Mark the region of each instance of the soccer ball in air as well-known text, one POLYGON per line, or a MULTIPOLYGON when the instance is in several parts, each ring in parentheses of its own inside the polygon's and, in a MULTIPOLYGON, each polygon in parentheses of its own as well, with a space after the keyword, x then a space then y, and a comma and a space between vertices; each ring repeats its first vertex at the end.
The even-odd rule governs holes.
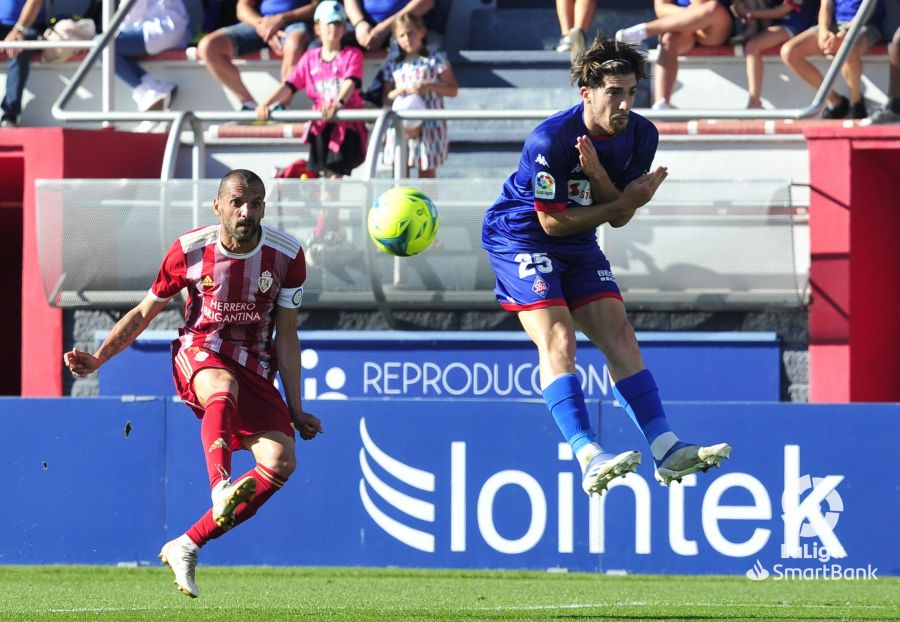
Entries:
POLYGON ((434 240, 438 231, 439 219, 437 211, 432 201, 420 191, 409 187, 397 187, 387 191, 375 200, 368 214, 368 232, 375 245, 381 250, 392 255, 404 257, 418 254, 425 250, 434 240))

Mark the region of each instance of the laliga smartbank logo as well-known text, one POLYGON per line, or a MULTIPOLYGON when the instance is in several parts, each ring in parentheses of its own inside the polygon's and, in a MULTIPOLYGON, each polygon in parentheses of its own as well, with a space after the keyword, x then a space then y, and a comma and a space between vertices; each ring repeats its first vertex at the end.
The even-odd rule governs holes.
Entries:
MULTIPOLYGON (((801 523, 797 532, 797 545, 788 547, 787 543, 781 545, 780 554, 781 562, 772 565, 770 572, 757 558, 754 564, 745 574, 750 580, 761 581, 770 577, 774 580, 794 579, 859 580, 876 580, 878 569, 868 564, 864 567, 847 567, 839 563, 829 563, 835 558, 843 558, 848 555, 833 531, 845 506, 836 486, 843 478, 839 476, 814 477, 807 474, 798 478, 796 487, 798 496, 808 492, 804 504, 826 505, 827 509, 824 514, 819 511, 815 521, 811 520, 801 523), (799 538, 812 538, 821 537, 822 544, 818 541, 799 543, 799 538), (788 560, 811 560, 814 564, 802 566, 788 560), (837 544, 835 549, 828 548, 837 544)), ((789 502, 786 490, 782 503, 784 508, 789 502)))
MULTIPOLYGON (((663 527, 669 538, 651 538, 651 484, 641 474, 612 481, 608 494, 588 500, 582 496, 570 446, 559 442, 556 467, 542 463, 540 478, 525 470, 478 468, 485 480, 475 479, 469 474, 466 441, 449 441, 449 472, 431 472, 379 447, 379 434, 361 417, 359 427, 361 441, 359 495, 368 516, 386 535, 414 549, 431 554, 444 545, 452 552, 465 552, 469 546, 466 538, 477 538, 497 553, 514 555, 528 552, 538 545, 551 546, 560 554, 576 552, 576 542, 582 542, 588 553, 605 553, 606 525, 605 504, 610 495, 634 503, 633 531, 617 532, 614 537, 632 539, 636 555, 672 553, 687 558, 700 555, 702 549, 722 556, 752 560, 753 566, 746 576, 757 580, 778 573, 791 577, 784 564, 769 568, 757 557, 773 538, 780 538, 784 559, 801 556, 843 558, 847 554, 835 531, 843 504, 836 489, 844 476, 834 475, 818 478, 800 474, 800 446, 784 445, 784 489, 777 492, 750 473, 728 472, 712 479, 702 493, 694 489, 699 481, 693 474, 663 491, 669 500, 652 505, 669 520, 663 527), (523 512, 524 526, 511 535, 494 517, 503 514, 510 495, 497 493, 512 489, 521 501, 523 493, 528 501, 523 509, 519 502, 515 511, 523 512), (586 533, 576 538, 576 516, 587 500, 589 511, 586 533), (749 494, 753 501, 736 506, 725 501, 733 496, 733 488, 749 494), (749 534, 736 538, 726 526, 740 520, 750 527, 749 534), (772 494, 781 493, 781 516, 773 512, 772 494), (686 521, 689 507, 700 509, 700 522, 686 521), (438 500, 448 504, 439 514, 449 517, 449 523, 436 520, 438 500), (811 549, 800 538, 817 538, 820 543, 811 549), (472 530, 468 523, 472 514, 478 519, 472 530), (548 526, 548 516, 555 517, 555 525, 548 526), (823 502, 829 509, 823 514, 823 502)), ((499 459, 492 454, 478 457, 479 461, 499 459)))

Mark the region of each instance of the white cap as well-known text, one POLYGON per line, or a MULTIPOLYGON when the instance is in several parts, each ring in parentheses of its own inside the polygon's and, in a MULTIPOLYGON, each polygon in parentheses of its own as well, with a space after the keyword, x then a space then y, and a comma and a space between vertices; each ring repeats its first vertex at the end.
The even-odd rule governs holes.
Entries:
POLYGON ((343 22, 347 20, 345 11, 342 5, 334 0, 325 0, 318 5, 314 14, 314 21, 321 23, 343 22))

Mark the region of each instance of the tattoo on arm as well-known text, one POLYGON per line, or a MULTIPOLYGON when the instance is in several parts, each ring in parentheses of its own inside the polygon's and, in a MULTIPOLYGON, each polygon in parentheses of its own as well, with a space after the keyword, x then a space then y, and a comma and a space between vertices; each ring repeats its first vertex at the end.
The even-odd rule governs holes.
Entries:
POLYGON ((107 359, 117 354, 129 346, 142 329, 142 320, 138 317, 133 317, 131 321, 121 327, 115 336, 110 336, 109 342, 105 344, 103 349, 109 351, 108 355, 102 358, 107 359))

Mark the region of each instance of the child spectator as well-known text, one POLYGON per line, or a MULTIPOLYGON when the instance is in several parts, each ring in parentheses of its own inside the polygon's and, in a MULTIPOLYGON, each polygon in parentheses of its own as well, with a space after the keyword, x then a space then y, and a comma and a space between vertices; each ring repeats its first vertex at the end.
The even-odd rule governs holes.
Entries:
POLYGON ((654 73, 654 90, 655 96, 654 109, 672 109, 670 101, 678 70, 678 57, 691 49, 697 44, 704 46, 719 46, 727 41, 733 30, 734 22, 730 10, 719 0, 654 0, 654 8, 657 19, 621 30, 616 33, 616 40, 632 44, 641 43, 644 39, 658 35, 660 39, 659 52, 654 73))
MULTIPOLYGON (((787 65, 814 89, 818 90, 823 82, 823 75, 807 58, 811 56, 835 54, 841 47, 852 20, 860 7, 862 0, 821 0, 817 25, 790 39, 781 49, 781 58, 787 65)), ((848 55, 841 70, 848 87, 849 99, 832 88, 826 96, 826 107, 822 114, 823 119, 843 119, 849 115, 854 119, 865 119, 868 114, 861 90, 861 79, 863 71, 862 55, 881 40, 881 23, 884 13, 883 0, 878 0, 873 12, 867 19, 853 48, 848 55)))
POLYGON ((134 57, 157 54, 168 49, 185 48, 190 38, 188 13, 182 0, 137 0, 126 17, 115 39, 115 74, 132 88, 132 97, 140 111, 169 108, 176 84, 160 81, 141 67, 134 57))
POLYGON ((341 39, 346 29, 346 15, 342 6, 334 0, 325 0, 317 6, 314 16, 315 35, 320 38, 323 46, 308 50, 300 59, 287 80, 256 108, 257 119, 267 121, 271 107, 288 104, 297 90, 303 89, 313 103, 313 110, 321 111, 321 119, 309 123, 305 141, 310 143, 309 170, 333 179, 348 175, 365 160, 367 133, 364 123, 359 121, 332 121, 337 109, 362 109, 360 90, 363 73, 363 54, 357 47, 342 46, 341 39))
POLYGON ((747 22, 755 20, 778 20, 773 25, 749 38, 744 45, 748 83, 749 98, 747 108, 752 109, 762 108, 761 94, 764 68, 762 57, 763 52, 780 45, 810 28, 815 22, 818 0, 786 0, 776 7, 765 9, 753 9, 748 7, 744 0, 735 0, 732 4, 732 10, 739 17, 747 22))
MULTIPOLYGON (((387 61, 380 71, 384 84, 384 101, 391 104, 396 109, 444 109, 443 97, 456 97, 458 90, 458 84, 445 54, 440 51, 429 52, 426 42, 427 30, 421 17, 411 12, 404 12, 395 20, 394 35, 400 50, 398 57, 387 61)), ((429 120, 422 122, 405 122, 404 134, 408 142, 410 167, 418 167, 420 178, 432 178, 436 176, 436 169, 446 160, 448 149, 447 124, 445 120, 429 120)), ((388 166, 394 162, 396 142, 395 132, 391 128, 387 133, 383 159, 388 166)))

